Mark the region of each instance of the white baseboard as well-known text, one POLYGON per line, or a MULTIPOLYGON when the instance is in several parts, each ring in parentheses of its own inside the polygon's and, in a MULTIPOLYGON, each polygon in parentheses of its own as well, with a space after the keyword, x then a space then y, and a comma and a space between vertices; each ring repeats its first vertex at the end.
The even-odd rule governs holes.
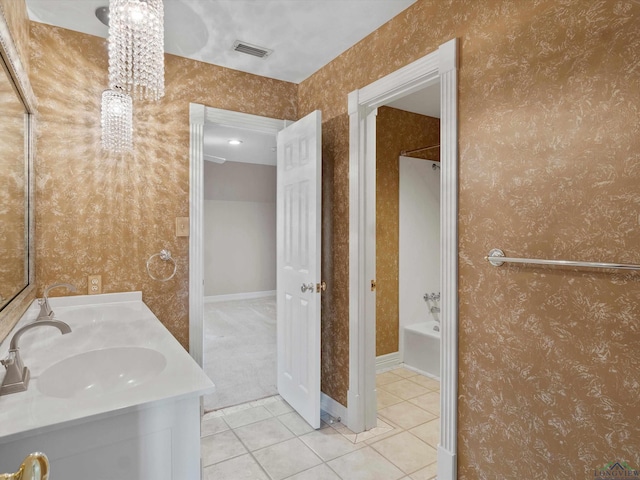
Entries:
POLYGON ((403 368, 413 371, 427 377, 431 378, 435 380, 440 381, 440 377, 436 376, 432 374, 409 365, 402 363, 403 368))
POLYGON ((204 296, 204 303, 211 303, 227 301, 238 300, 244 300, 261 298, 266 297, 275 296, 277 291, 273 290, 271 291, 264 291, 241 293, 210 296, 204 296))
POLYGON ((325 394, 321 392, 321 407, 322 411, 326 412, 336 419, 340 418, 341 423, 344 425, 348 425, 348 409, 332 398, 325 394))
POLYGON ((456 480, 456 454, 448 451, 440 445, 438 445, 437 460, 437 480, 456 480))
POLYGON ((401 365, 400 352, 394 352, 392 353, 383 355, 376 357, 376 372, 380 373, 378 372, 388 369, 401 365))

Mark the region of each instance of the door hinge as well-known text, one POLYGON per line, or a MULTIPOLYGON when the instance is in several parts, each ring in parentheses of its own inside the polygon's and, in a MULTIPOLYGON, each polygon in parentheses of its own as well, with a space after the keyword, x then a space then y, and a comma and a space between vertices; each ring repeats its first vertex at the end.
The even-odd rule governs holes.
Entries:
POLYGON ((327 291, 326 290, 326 282, 322 281, 321 283, 317 283, 316 286, 316 292, 318 293, 327 291))
POLYGON ((377 280, 373 279, 371 281, 371 291, 376 291, 376 285, 377 287, 376 281, 377 280))

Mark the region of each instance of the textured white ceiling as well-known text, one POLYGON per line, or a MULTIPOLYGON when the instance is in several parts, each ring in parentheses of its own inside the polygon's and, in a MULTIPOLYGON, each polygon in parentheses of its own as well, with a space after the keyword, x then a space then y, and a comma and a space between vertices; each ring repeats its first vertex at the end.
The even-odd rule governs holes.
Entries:
MULTIPOLYGON (((172 54, 276 79, 298 83, 302 81, 416 1, 412 0, 164 0, 165 16, 165 51, 172 54), (232 51, 232 45, 237 40, 275 50, 268 58, 261 59, 232 51)), ((276 165, 275 136, 218 125, 206 125, 205 130, 204 158, 211 161, 231 161, 276 165), (244 142, 239 146, 229 146, 228 138, 239 138, 244 142)), ((106 38, 109 30, 95 16, 95 9, 109 4, 109 0, 25 0, 31 20, 106 38)), ((388 105, 393 107, 439 118, 439 86, 435 85, 388 105)))
MULTIPOLYGON (((299 83, 412 4, 416 0, 164 0, 165 16, 165 50, 169 53, 246 72, 290 82, 299 83), (274 50, 271 55, 263 59, 232 51, 234 40, 239 40, 274 50)), ((26 0, 29 14, 31 20, 102 37, 107 37, 107 28, 97 20, 94 13, 97 8, 108 5, 108 0, 26 0)))
POLYGON ((215 163, 234 162, 250 163, 275 166, 277 157, 276 150, 276 139, 275 135, 240 128, 208 123, 204 128, 204 143, 203 147, 204 159, 215 163), (231 145, 227 142, 231 139, 237 139, 243 142, 239 145, 231 145))

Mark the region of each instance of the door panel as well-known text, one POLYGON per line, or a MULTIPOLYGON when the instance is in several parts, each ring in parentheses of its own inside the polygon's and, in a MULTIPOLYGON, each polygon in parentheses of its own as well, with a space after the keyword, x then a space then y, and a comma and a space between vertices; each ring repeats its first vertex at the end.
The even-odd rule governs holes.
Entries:
POLYGON ((315 285, 320 282, 321 210, 321 113, 317 110, 278 133, 278 192, 277 221, 278 225, 277 272, 278 392, 313 428, 320 428, 320 293, 316 293, 315 285))

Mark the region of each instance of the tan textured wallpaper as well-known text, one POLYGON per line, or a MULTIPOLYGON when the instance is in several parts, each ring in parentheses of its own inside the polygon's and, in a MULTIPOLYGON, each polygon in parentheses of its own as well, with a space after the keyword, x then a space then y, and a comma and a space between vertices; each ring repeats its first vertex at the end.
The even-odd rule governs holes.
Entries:
MULTIPOLYGON (((380 107, 378 111, 376 122, 376 239, 377 243, 376 256, 376 355, 380 356, 398 351, 399 345, 399 156, 402 150, 411 150, 438 144, 440 136, 440 123, 439 119, 408 112, 388 107, 380 107)), ((431 159, 439 159, 438 149, 421 152, 428 153, 431 159)))
MULTIPOLYGON (((332 175, 325 179, 325 201, 334 211, 347 212, 348 152, 343 143, 348 135, 347 94, 427 54, 455 36, 461 39, 459 82, 460 199, 460 290, 458 463, 460 479, 535 478, 591 479, 594 470, 618 459, 640 469, 640 327, 640 274, 525 267, 491 267, 482 257, 497 246, 511 255, 640 263, 640 230, 638 222, 640 199, 640 4, 630 0, 540 0, 535 2, 458 0, 418 0, 414 5, 299 85, 300 116, 320 107, 323 111, 325 152, 330 150, 332 175)), ((341 289, 325 318, 324 330, 336 334, 323 340, 323 354, 331 358, 331 370, 323 370, 323 389, 338 400, 345 402, 348 378, 348 298, 341 289)), ((340 276, 346 284, 348 251, 334 248, 344 243, 348 233, 348 216, 334 216, 330 233, 335 269, 344 268, 340 276)))
MULTIPOLYGON (((107 82, 107 51, 104 39, 32 22, 31 78, 39 103, 38 159, 36 165, 36 184, 37 276, 39 295, 46 285, 61 281, 74 283, 82 294, 87 291, 87 274, 102 274, 103 292, 142 290, 145 302, 177 339, 188 349, 188 237, 175 238, 175 217, 189 215, 189 102, 276 118, 296 119, 296 85, 251 75, 173 56, 166 55, 166 95, 159 104, 136 104, 134 123, 135 154, 126 158, 110 158, 100 150, 100 96, 107 82), (153 281, 146 273, 145 260, 164 247, 170 249, 178 264, 178 272, 174 279, 165 283, 153 281)), ((51 293, 58 295, 69 294, 61 289, 51 293)))
POLYGON ((297 118, 317 108, 323 109, 323 270, 329 289, 323 300, 323 391, 345 404, 348 381, 348 139, 347 94, 428 53, 455 36, 461 39, 459 86, 460 197, 459 479, 535 478, 593 479, 593 469, 618 459, 640 468, 640 355, 640 274, 520 267, 491 267, 481 258, 494 246, 514 255, 640 263, 638 213, 640 181, 640 5, 632 0, 442 0, 418 0, 414 5, 298 86, 299 116, 296 111, 296 86, 167 56, 167 96, 159 106, 138 107, 135 135, 139 140, 135 156, 125 162, 103 157, 99 145, 99 96, 107 77, 105 40, 32 23, 31 77, 41 109, 37 172, 38 287, 64 279, 86 289, 86 274, 102 273, 106 291, 143 289, 145 301, 185 346, 187 337, 187 241, 173 237, 173 217, 188 213, 188 101, 279 118, 297 118), (145 258, 167 245, 179 260, 179 274, 172 283, 156 285, 144 273, 145 258))
POLYGON ((14 42, 24 69, 28 72, 29 64, 29 23, 25 0, 0 0, 0 8, 7 22, 14 42))

